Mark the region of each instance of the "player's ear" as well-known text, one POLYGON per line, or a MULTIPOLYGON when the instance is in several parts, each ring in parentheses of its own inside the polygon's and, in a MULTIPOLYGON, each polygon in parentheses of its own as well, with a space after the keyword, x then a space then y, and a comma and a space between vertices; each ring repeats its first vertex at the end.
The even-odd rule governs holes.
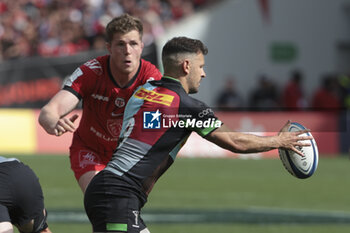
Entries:
POLYGON ((183 72, 187 75, 188 73, 189 75, 190 69, 190 61, 187 59, 185 59, 182 63, 183 72))

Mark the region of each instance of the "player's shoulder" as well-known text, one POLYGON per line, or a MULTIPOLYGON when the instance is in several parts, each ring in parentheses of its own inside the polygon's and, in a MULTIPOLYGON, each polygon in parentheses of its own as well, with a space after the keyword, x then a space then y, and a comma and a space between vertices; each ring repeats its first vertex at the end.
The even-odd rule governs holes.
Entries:
MULTIPOLYGON (((208 119, 214 119, 216 118, 214 110, 205 103, 197 99, 190 96, 187 97, 189 98, 183 98, 180 103, 179 112, 191 118, 195 118, 199 120, 204 121, 208 119)), ((201 133, 202 133, 198 132, 201 136, 205 135, 201 133)))
POLYGON ((104 70, 107 66, 109 55, 103 55, 105 56, 100 56, 89 60, 87 61, 82 65, 80 67, 83 71, 84 73, 96 76, 100 76, 105 72, 104 70))
POLYGON ((141 59, 141 66, 144 68, 154 69, 152 68, 157 69, 155 65, 148 61, 144 59, 141 59))
POLYGON ((161 72, 159 70, 155 65, 150 62, 143 59, 141 59, 141 67, 139 72, 139 76, 147 81, 152 80, 160 80, 162 76, 161 72))
POLYGON ((163 82, 163 79, 159 81, 155 81, 149 82, 152 84, 158 86, 163 86, 170 90, 174 92, 178 95, 180 102, 180 108, 186 109, 188 110, 192 109, 193 110, 200 108, 200 109, 204 108, 208 108, 208 106, 203 102, 191 96, 183 89, 182 85, 178 83, 175 81, 165 79, 163 82))
POLYGON ((180 95, 181 99, 181 101, 182 105, 188 108, 199 108, 208 107, 208 105, 202 101, 190 96, 187 94, 185 95, 180 95))

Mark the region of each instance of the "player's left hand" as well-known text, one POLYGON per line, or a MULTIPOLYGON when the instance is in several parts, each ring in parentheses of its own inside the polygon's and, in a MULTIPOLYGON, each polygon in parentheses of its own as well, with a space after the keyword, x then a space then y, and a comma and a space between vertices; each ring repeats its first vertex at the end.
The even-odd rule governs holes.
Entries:
POLYGON ((58 136, 60 136, 67 132, 74 132, 76 128, 75 129, 74 121, 79 117, 78 114, 75 114, 69 118, 64 117, 59 120, 56 125, 55 131, 55 135, 58 136))

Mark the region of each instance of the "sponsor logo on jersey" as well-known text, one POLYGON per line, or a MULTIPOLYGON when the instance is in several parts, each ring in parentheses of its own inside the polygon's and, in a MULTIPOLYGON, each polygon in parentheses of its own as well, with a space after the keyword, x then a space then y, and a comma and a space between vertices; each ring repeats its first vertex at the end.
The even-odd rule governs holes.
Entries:
POLYGON ((79 153, 79 165, 81 168, 85 168, 86 166, 91 165, 100 164, 100 160, 98 156, 94 153, 90 151, 86 150, 81 150, 79 153))
POLYGON ((116 97, 115 104, 116 106, 120 108, 124 107, 125 105, 125 99, 120 97, 118 97, 117 99, 116 97))
POLYGON ((161 113, 157 110, 158 111, 143 112, 143 129, 151 129, 170 128, 172 127, 177 128, 219 128, 222 124, 222 122, 214 117, 205 119, 194 118, 189 115, 173 114, 175 115, 165 115, 161 113))
POLYGON ((174 98, 174 96, 165 94, 161 94, 154 91, 148 90, 144 88, 140 88, 135 94, 134 96, 137 98, 145 100, 152 102, 158 103, 163 105, 170 106, 174 98))
MULTIPOLYGON (((114 142, 118 141, 118 137, 112 137, 105 134, 103 133, 105 132, 101 132, 93 127, 92 125, 89 130, 97 137, 104 140, 104 141, 109 142, 114 142)), ((112 126, 111 126, 108 121, 107 123, 107 127, 109 126, 111 127, 107 129, 110 131, 112 131, 109 133, 113 134, 111 132, 115 132, 113 133, 117 134, 116 131, 113 130, 117 129, 113 126, 115 125, 113 122, 112 126)))
POLYGON ((122 118, 118 119, 108 119, 107 122, 107 127, 110 134, 114 137, 119 137, 120 132, 122 127, 122 118))
POLYGON ((102 75, 103 72, 102 67, 98 60, 97 59, 93 59, 88 61, 84 64, 84 65, 89 68, 93 71, 98 75, 102 75))
POLYGON ((205 117, 205 116, 210 114, 214 114, 213 110, 209 108, 203 110, 197 115, 201 118, 205 117))
POLYGON ((95 99, 107 102, 109 101, 109 97, 102 96, 97 94, 91 94, 91 96, 95 99))
POLYGON ((143 112, 143 128, 146 129, 160 129, 161 127, 161 114, 158 109, 157 111, 143 112))

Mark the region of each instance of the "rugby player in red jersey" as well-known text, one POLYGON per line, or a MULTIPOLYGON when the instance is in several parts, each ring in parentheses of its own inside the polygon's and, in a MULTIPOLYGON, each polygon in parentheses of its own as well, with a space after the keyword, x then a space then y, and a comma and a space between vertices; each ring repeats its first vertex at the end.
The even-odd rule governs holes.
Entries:
POLYGON ((82 191, 84 192, 92 177, 104 168, 115 150, 120 133, 125 105, 137 87, 151 80, 157 80, 161 79, 161 74, 157 68, 149 62, 140 58, 144 46, 142 42, 143 26, 140 20, 127 14, 123 14, 119 17, 112 19, 106 27, 106 44, 109 54, 88 61, 74 71, 64 84, 63 88, 42 108, 39 117, 39 123, 49 134, 59 136, 67 132, 74 132, 72 143, 70 149, 70 157, 71 167, 82 191), (76 108, 81 99, 83 103, 83 111, 80 123, 76 130, 74 123, 78 116, 74 115, 69 118, 65 116, 76 108))
POLYGON ((225 127, 206 104, 187 95, 197 92, 202 78, 206 76, 204 69, 205 61, 204 57, 207 53, 207 49, 201 41, 183 37, 176 37, 166 43, 163 47, 162 58, 164 69, 164 77, 160 80, 151 81, 138 88, 130 99, 125 109, 123 125, 118 146, 106 168, 94 177, 86 190, 84 200, 85 210, 93 227, 93 232, 109 232, 150 233, 141 217, 141 209, 147 201, 148 196, 159 177, 172 165, 178 152, 192 132, 196 132, 204 138, 220 146, 233 152, 246 153, 260 152, 280 148, 292 150, 302 156, 302 153, 296 147, 310 145, 299 140, 309 140, 313 137, 303 136, 298 136, 306 131, 292 132, 285 132, 289 124, 288 122, 278 135, 270 136, 259 136, 232 131, 225 127))

